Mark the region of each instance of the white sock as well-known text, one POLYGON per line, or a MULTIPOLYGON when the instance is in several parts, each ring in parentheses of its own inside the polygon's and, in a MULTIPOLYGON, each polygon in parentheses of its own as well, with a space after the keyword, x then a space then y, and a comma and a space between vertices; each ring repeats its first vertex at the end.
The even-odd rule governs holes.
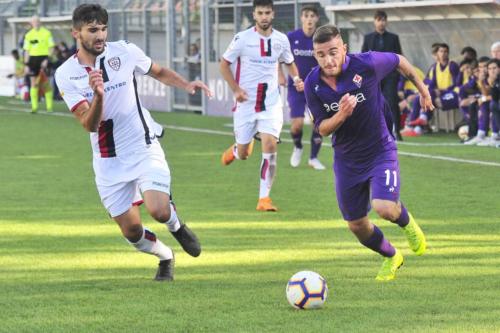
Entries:
POLYGON ((486 136, 486 131, 484 130, 478 130, 477 134, 477 138, 478 137, 482 139, 484 139, 486 136))
POLYGON ((140 240, 135 243, 133 243, 127 240, 130 244, 134 246, 139 251, 155 255, 161 260, 173 259, 173 254, 172 250, 160 241, 153 232, 146 228, 143 228, 143 233, 140 240))
POLYGON ((175 206, 170 203, 170 209, 171 215, 169 220, 165 222, 165 223, 167 227, 170 232, 174 232, 178 231, 181 226, 180 222, 176 213, 176 211, 175 206))
POLYGON ((235 158, 235 159, 240 160, 239 154, 238 153, 237 144, 234 144, 233 149, 233 154, 235 158))
POLYGON ((275 175, 276 171, 276 167, 277 153, 262 153, 262 159, 260 171, 260 189, 259 198, 269 197, 269 196, 275 175))
POLYGON ((419 117, 424 120, 427 121, 428 119, 427 115, 425 113, 421 113, 419 117))

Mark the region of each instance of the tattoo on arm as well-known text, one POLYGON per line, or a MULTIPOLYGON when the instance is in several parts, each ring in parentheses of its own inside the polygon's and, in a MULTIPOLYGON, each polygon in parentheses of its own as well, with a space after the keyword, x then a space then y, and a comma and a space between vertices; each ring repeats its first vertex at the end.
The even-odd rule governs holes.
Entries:
POLYGON ((415 85, 416 85, 416 79, 414 75, 408 72, 404 72, 404 71, 400 69, 399 71, 405 78, 409 80, 415 85))

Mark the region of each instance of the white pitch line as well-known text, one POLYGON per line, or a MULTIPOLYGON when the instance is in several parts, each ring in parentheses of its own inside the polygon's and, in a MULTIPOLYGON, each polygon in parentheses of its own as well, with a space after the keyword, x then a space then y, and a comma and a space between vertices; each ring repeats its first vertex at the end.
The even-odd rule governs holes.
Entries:
MULTIPOLYGON (((431 143, 413 142, 401 141, 397 141, 398 146, 399 145, 414 146, 438 146, 436 147, 443 146, 460 146, 465 147, 463 144, 459 143, 448 142, 436 143, 431 143)), ((233 124, 230 123, 227 123, 223 124, 224 127, 233 128, 233 124)), ((280 132, 285 133, 290 133, 290 130, 286 129, 284 129, 280 132)))
MULTIPOLYGON (((474 160, 465 159, 449 157, 438 155, 415 153, 398 150, 398 154, 402 156, 416 157, 430 159, 452 162, 478 165, 500 167, 500 163, 494 162, 474 160)), ((231 136, 235 135, 231 132, 207 129, 170 125, 161 125, 167 129, 191 132, 219 135, 231 136)), ((44 112, 39 112, 40 115, 58 116, 67 117, 74 117, 68 113, 54 112, 50 113, 44 112)), ((28 109, 13 108, 2 106, 0 106, 0 109, 7 111, 16 111, 28 113, 32 112, 28 109)), ((282 142, 293 143, 292 139, 281 139, 282 142)), ((323 143, 322 146, 332 146, 328 143, 323 143)), ((307 142, 303 143, 307 145, 311 143, 307 142)))

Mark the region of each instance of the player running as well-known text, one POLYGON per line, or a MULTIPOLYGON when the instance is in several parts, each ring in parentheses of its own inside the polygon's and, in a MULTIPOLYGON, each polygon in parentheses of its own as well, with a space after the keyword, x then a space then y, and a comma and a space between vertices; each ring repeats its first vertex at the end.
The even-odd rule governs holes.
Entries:
MULTIPOLYGON (((313 46, 312 37, 316 29, 319 18, 318 8, 312 6, 304 6, 301 10, 301 18, 302 27, 287 34, 298 70, 301 78, 305 78, 312 68, 316 67, 318 64, 313 54, 313 46)), ((287 96, 291 119, 291 126, 290 130, 292 139, 294 144, 294 148, 290 160, 291 167, 299 167, 303 151, 302 139, 304 123, 304 116, 306 108, 306 102, 304 92, 295 90, 293 78, 289 75, 288 84, 288 92, 287 96)), ((313 128, 311 138, 311 150, 308 165, 316 170, 324 170, 325 166, 321 163, 317 157, 321 147, 322 141, 322 137, 313 128)))
POLYGON ((234 130, 236 143, 231 145, 222 155, 222 165, 228 165, 236 159, 245 160, 253 151, 253 138, 257 133, 262 143, 262 159, 260 171, 260 183, 259 200, 256 209, 260 211, 277 211, 277 207, 272 204, 270 193, 276 171, 277 155, 277 146, 283 123, 283 106, 279 91, 278 80, 278 67, 280 62, 284 62, 291 76, 298 91, 303 91, 303 82, 294 63, 294 59, 290 49, 290 43, 284 34, 272 28, 272 21, 274 17, 273 4, 272 0, 253 0, 253 15, 256 25, 237 34, 223 55, 220 68, 221 73, 235 95, 236 103, 233 109, 234 130), (235 64, 234 72, 230 67, 235 64))
POLYGON ((420 101, 423 108, 430 110, 434 108, 430 94, 406 58, 394 53, 370 52, 358 54, 347 54, 347 47, 343 42, 338 29, 332 25, 324 25, 315 32, 313 39, 315 56, 319 64, 307 77, 305 83, 305 93, 308 106, 314 117, 314 124, 322 136, 333 134, 332 141, 335 154, 334 172, 337 198, 341 212, 349 227, 362 244, 385 257, 384 261, 376 279, 381 281, 394 280, 396 271, 403 263, 403 256, 384 236, 381 230, 369 221, 367 215, 371 205, 380 217, 399 225, 406 235, 411 249, 418 255, 422 255, 426 248, 425 236, 409 212, 399 199, 401 181, 395 141, 388 127, 384 114, 388 107, 381 92, 380 81, 396 68, 414 83, 420 93, 420 101))
POLYGON ((149 75, 166 85, 178 87, 192 94, 200 88, 210 95, 208 88, 200 81, 188 82, 176 73, 155 63, 135 45, 126 41, 106 42, 108 15, 107 11, 98 4, 84 4, 74 9, 72 34, 81 47, 76 54, 59 67, 56 73, 56 80, 66 104, 90 135, 96 184, 102 203, 120 228, 123 235, 137 250, 157 256, 160 261, 155 280, 160 281, 173 281, 174 257, 172 250, 161 242, 154 233, 142 225, 138 205, 144 202, 147 210, 154 219, 165 225, 187 253, 195 258, 201 254, 200 244, 195 234, 178 218, 174 204, 170 200, 170 171, 158 138, 163 135, 163 128, 154 122, 149 112, 140 103, 135 75, 149 75))

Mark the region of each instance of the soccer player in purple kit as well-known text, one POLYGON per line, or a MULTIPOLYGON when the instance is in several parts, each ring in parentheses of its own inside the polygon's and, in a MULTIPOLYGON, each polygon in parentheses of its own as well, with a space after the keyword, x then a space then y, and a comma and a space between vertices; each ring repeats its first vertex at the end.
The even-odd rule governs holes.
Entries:
POLYGON ((425 236, 411 215, 399 199, 401 181, 395 140, 387 126, 384 114, 387 110, 388 106, 381 92, 380 81, 396 68, 414 83, 420 94, 420 101, 423 108, 430 111, 434 108, 429 92, 406 58, 395 53, 371 52, 356 54, 347 54, 347 47, 343 42, 338 29, 333 25, 324 25, 316 30, 313 39, 315 56, 319 64, 307 77, 305 83, 305 93, 308 106, 314 118, 314 125, 322 136, 333 134, 332 143, 335 155, 334 171, 337 197, 340 210, 350 229, 362 244, 385 257, 381 268, 376 277, 380 281, 394 280, 396 271, 403 263, 403 255, 384 236, 381 230, 368 219, 367 215, 371 205, 380 217, 399 225, 405 233, 412 251, 421 256, 426 250, 425 236))
MULTIPOLYGON (((300 18, 302 27, 287 34, 296 65, 299 71, 300 78, 304 79, 311 70, 311 69, 319 65, 313 55, 313 48, 312 37, 317 26, 319 19, 318 9, 313 6, 304 6, 301 10, 301 14, 300 18)), ((306 102, 304 92, 298 92, 294 85, 294 79, 289 75, 288 82, 288 93, 287 97, 290 110, 291 122, 291 136, 294 144, 294 148, 290 160, 291 167, 298 167, 300 163, 303 151, 302 139, 304 123, 304 115, 306 107, 306 102)), ((316 170, 323 170, 326 168, 317 158, 322 142, 322 137, 313 129, 311 137, 311 150, 308 165, 316 170)))

